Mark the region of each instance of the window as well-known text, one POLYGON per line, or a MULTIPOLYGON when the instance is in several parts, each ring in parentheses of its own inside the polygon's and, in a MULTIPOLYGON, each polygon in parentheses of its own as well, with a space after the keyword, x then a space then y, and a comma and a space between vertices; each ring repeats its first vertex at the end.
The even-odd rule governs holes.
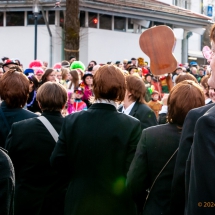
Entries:
POLYGON ((100 14, 99 17, 100 24, 99 27, 101 29, 112 30, 112 16, 108 15, 104 15, 100 14))
POLYGON ((63 11, 60 11, 60 25, 63 29, 64 27, 64 15, 63 11))
POLYGON ((132 29, 133 31, 133 23, 131 18, 128 18, 128 29, 132 29))
POLYGON ((90 13, 90 11, 88 16, 89 18, 89 27, 93 28, 97 28, 98 21, 97 17, 97 13, 90 13))
POLYGON ((3 26, 3 12, 0 12, 0 26, 3 26))
POLYGON ((126 29, 126 18, 123 17, 119 17, 115 16, 114 19, 114 30, 121 31, 125 31, 126 29))
POLYGON ((24 12, 7 12, 6 15, 6 26, 24 26, 24 12))
MULTIPOLYGON (((27 13, 28 25, 33 25, 35 20, 35 14, 34 16, 33 12, 29 12, 27 13)), ((44 25, 45 23, 42 13, 41 11, 37 16, 37 24, 40 25, 44 25)))
POLYGON ((85 11, 80 11, 80 27, 85 27, 85 11))
POLYGON ((48 22, 50 25, 54 25, 55 23, 55 11, 48 11, 48 22))
POLYGON ((154 25, 158 26, 161 25, 166 25, 163 23, 154 21, 154 25))

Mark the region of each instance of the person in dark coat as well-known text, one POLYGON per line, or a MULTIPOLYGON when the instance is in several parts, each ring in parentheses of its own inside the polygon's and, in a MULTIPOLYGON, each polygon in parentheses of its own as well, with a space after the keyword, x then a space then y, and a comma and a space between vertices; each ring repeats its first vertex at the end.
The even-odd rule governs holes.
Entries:
POLYGON ((187 165, 186 167, 185 196, 186 200, 185 205, 185 215, 193 214, 204 215, 211 215, 215 214, 215 202, 214 200, 215 196, 214 191, 214 187, 211 183, 215 180, 214 173, 215 169, 213 163, 215 158, 214 147, 214 137, 215 139, 214 131, 214 127, 215 107, 213 107, 207 111, 207 113, 200 117, 195 126, 194 141, 191 152, 190 152, 187 163, 190 162, 189 168, 189 172, 187 165))
MULTIPOLYGON (((211 107, 203 116, 199 118, 196 124, 194 134, 194 139, 192 147, 191 156, 191 161, 190 172, 189 177, 185 179, 190 181, 187 188, 188 198, 186 199, 185 210, 186 215, 192 214, 205 215, 210 215, 215 214, 215 192, 213 183, 215 179, 215 174, 214 176, 215 169, 214 165, 215 159, 214 146, 215 131, 214 133, 215 125, 215 107, 211 107)), ((210 63, 210 66, 212 70, 211 75, 208 80, 208 84, 211 88, 215 88, 215 56, 214 52, 215 48, 215 23, 211 29, 210 35, 211 43, 211 55, 209 59, 210 63)))
POLYGON ((13 204, 14 200, 15 182, 15 177, 13 165, 11 160, 7 154, 7 152, 5 149, 1 148, 0 149, 0 214, 3 215, 13 215, 13 204))
POLYGON ((134 117, 141 121, 141 128, 142 130, 151 126, 154 126, 158 124, 155 114, 148 106, 145 101, 144 96, 145 98, 146 89, 145 85, 141 78, 140 78, 136 76, 129 75, 131 76, 126 76, 126 91, 124 100, 124 104, 117 110, 126 114, 134 117))
POLYGON ((38 80, 34 75, 30 75, 28 76, 27 76, 29 80, 30 84, 29 89, 29 96, 27 102, 27 108, 30 112, 31 111, 35 113, 37 112, 41 113, 41 110, 39 106, 37 101, 36 100, 36 95, 39 84, 38 80))
POLYGON ((170 215, 170 208, 171 186, 177 152, 180 139, 182 126, 187 113, 193 108, 204 105, 204 97, 203 92, 199 85, 192 81, 183 81, 175 86, 171 91, 167 101, 168 109, 168 121, 169 123, 162 125, 151 127, 143 130, 141 138, 138 144, 136 152, 128 173, 127 182, 127 186, 137 204, 140 213, 144 215, 155 214, 159 214, 170 215), (150 190, 146 200, 144 194, 145 190, 150 190), (140 198, 142 201, 142 205, 138 204, 140 203, 140 198), (190 102, 192 97, 192 102, 190 102))
POLYGON ((23 74, 21 69, 17 66, 13 66, 15 67, 10 68, 8 72, 6 72, 0 80, 0 96, 3 101, 0 105, 0 147, 5 147, 5 141, 13 123, 16 122, 26 119, 31 118, 39 116, 37 115, 24 109, 23 108, 26 104, 29 93, 29 81, 27 77, 23 74))
POLYGON ((123 101, 125 93, 125 79, 120 69, 112 65, 104 65, 98 69, 94 77, 94 88, 95 101, 87 111, 82 111, 74 113, 66 117, 56 146, 51 157, 51 165, 60 172, 68 172, 70 176, 70 183, 67 191, 65 203, 65 215, 123 215, 132 215, 136 214, 135 205, 131 198, 128 194, 125 186, 126 174, 134 155, 141 133, 141 128, 139 120, 121 113, 117 112, 115 101, 123 101))
POLYGON ((193 143, 194 130, 197 120, 202 116, 215 105, 215 104, 210 104, 205 106, 204 106, 190 110, 186 117, 183 127, 180 141, 179 146, 179 148, 175 165, 175 166, 172 185, 171 200, 171 210, 172 214, 179 215, 184 215, 185 203, 185 171, 189 153, 191 149, 191 147, 193 143))
MULTIPOLYGON (((68 183, 68 179, 66 175, 60 174, 53 170, 50 165, 49 159, 57 141, 52 136, 50 132, 38 118, 34 118, 25 120, 13 124, 10 132, 6 141, 6 147, 14 165, 16 179, 14 215, 48 215, 46 214, 54 215, 60 215, 64 213, 64 202, 66 190, 68 183)), ((64 119, 61 114, 61 110, 66 103, 67 99, 67 93, 63 86, 57 83, 46 82, 40 87, 37 94, 37 99, 42 111, 42 116, 46 118, 51 124, 58 134, 60 133, 62 123, 64 119)))

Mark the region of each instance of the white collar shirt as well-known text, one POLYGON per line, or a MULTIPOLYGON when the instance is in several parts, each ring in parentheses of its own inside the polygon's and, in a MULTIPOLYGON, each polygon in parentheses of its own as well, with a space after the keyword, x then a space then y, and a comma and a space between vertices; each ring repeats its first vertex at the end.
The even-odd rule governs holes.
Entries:
POLYGON ((123 113, 127 115, 129 115, 136 102, 131 103, 125 110, 124 106, 123 105, 122 112, 123 113))

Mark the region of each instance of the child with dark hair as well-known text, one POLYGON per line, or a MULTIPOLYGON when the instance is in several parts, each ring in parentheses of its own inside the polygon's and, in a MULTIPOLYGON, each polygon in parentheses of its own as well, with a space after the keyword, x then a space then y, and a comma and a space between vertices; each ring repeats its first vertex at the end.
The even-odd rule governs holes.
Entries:
POLYGON ((27 102, 27 109, 33 112, 41 112, 41 110, 39 106, 37 100, 36 102, 36 97, 37 89, 39 85, 38 79, 33 75, 29 75, 28 78, 30 83, 29 84, 29 96, 27 102))

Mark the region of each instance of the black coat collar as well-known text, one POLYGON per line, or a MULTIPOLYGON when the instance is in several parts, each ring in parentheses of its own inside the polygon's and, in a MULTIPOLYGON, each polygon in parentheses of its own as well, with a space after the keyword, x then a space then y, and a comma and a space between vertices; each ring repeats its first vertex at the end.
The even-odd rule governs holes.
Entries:
POLYGON ((105 109, 115 111, 117 111, 115 107, 116 106, 114 106, 110 104, 100 103, 96 103, 92 105, 91 105, 89 109, 105 109))
POLYGON ((139 102, 136 101, 135 104, 129 114, 130 116, 134 116, 136 112, 137 111, 139 106, 139 102))
POLYGON ((43 111, 41 115, 44 116, 55 116, 62 117, 63 119, 63 117, 60 111, 49 111, 45 110, 47 111, 43 111))

